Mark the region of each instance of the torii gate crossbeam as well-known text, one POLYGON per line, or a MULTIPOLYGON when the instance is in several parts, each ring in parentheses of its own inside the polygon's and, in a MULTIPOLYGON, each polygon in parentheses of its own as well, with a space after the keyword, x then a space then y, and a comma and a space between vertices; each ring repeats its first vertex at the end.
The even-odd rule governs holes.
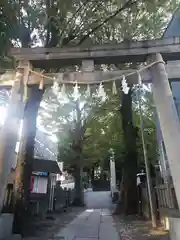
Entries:
POLYGON ((23 60, 30 61, 34 67, 40 68, 48 66, 49 67, 61 67, 70 65, 81 64, 83 60, 93 60, 95 64, 114 64, 118 63, 141 62, 145 62, 148 55, 150 54, 161 53, 163 57, 164 61, 180 60, 180 37, 175 37, 173 38, 151 40, 127 42, 119 44, 113 45, 98 45, 87 47, 79 46, 75 47, 63 48, 65 47, 47 48, 40 47, 32 48, 11 48, 10 55, 14 56, 16 60, 23 60))

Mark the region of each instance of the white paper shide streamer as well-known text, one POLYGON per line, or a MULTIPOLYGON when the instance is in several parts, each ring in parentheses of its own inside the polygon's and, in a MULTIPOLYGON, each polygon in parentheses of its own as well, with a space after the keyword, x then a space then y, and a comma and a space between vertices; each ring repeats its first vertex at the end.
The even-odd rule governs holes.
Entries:
POLYGON ((106 92, 105 91, 102 83, 100 83, 98 91, 98 97, 99 97, 103 100, 101 101, 105 101, 106 97, 106 92))
POLYGON ((130 88, 129 88, 125 77, 124 75, 121 83, 122 85, 122 91, 125 93, 123 94, 128 94, 130 88))
POLYGON ((80 96, 78 84, 76 82, 76 86, 75 84, 73 95, 74 95, 74 100, 78 100, 80 96))
POLYGON ((63 97, 65 98, 66 96, 66 87, 64 83, 61 88, 60 95, 60 97, 64 98, 63 97))
POLYGON ((59 84, 55 81, 54 81, 52 89, 54 94, 57 95, 58 95, 60 89, 59 84))

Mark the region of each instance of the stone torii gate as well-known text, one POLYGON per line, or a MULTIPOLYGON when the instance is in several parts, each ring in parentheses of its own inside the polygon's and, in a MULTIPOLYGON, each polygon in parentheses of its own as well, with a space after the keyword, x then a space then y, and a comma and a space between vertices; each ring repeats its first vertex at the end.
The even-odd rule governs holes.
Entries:
MULTIPOLYGON (((94 64, 111 64, 139 62, 140 63, 147 61, 152 66, 140 72, 143 83, 152 83, 154 100, 158 115, 167 153, 170 168, 173 180, 179 208, 180 208, 180 157, 180 149, 179 145, 180 141, 180 123, 173 98, 169 83, 169 79, 174 78, 180 78, 180 67, 175 64, 166 65, 164 61, 173 61, 180 60, 180 40, 178 37, 159 40, 155 40, 135 42, 131 42, 125 44, 94 46, 86 48, 77 47, 65 48, 53 48, 49 49, 45 48, 39 48, 27 49, 15 48, 11 49, 11 55, 15 57, 16 61, 20 61, 19 70, 23 73, 24 83, 28 83, 28 86, 38 84, 38 86, 41 79, 34 76, 33 72, 28 71, 28 68, 24 68, 24 64, 31 68, 62 67, 82 64, 82 72, 58 73, 53 75, 59 77, 56 79, 77 83, 85 82, 88 78, 88 81, 94 81, 94 83, 111 78, 117 77, 130 72, 135 72, 131 76, 127 77, 128 84, 140 84, 135 70, 101 72, 94 71, 94 64)), ((52 80, 48 79, 44 79, 44 85, 51 85, 53 84, 52 80)), ((11 86, 13 82, 5 81, 0 85, 5 86, 11 86)), ((4 157, 1 155, 0 159, 4 157)))

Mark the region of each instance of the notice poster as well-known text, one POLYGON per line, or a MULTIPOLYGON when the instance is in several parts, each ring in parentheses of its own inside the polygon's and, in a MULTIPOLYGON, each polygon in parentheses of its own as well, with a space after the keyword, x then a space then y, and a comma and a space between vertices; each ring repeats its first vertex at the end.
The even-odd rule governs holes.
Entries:
POLYGON ((33 193, 38 193, 45 194, 47 193, 47 189, 48 179, 40 176, 33 176, 31 177, 30 192, 33 193))

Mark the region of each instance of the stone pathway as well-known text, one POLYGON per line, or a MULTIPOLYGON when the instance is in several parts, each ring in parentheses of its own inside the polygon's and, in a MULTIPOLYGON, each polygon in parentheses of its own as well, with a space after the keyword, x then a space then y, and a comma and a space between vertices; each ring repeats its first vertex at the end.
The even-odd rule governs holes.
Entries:
POLYGON ((113 220, 110 211, 106 209, 98 209, 92 210, 94 209, 90 210, 86 210, 81 214, 74 220, 58 233, 56 236, 58 239, 67 240, 110 240, 110 239, 114 240, 118 240, 120 239, 119 234, 118 234, 113 220))
POLYGON ((34 219, 28 227, 26 236, 25 236, 24 240, 93 240, 147 240, 145 239, 154 240, 169 240, 168 235, 163 229, 159 228, 155 230, 151 228, 151 222, 146 221, 135 216, 131 216, 127 217, 112 215, 113 210, 116 205, 112 205, 112 204, 109 192, 92 192, 91 190, 87 190, 84 195, 87 209, 83 208, 68 208, 66 213, 52 213, 47 215, 46 219, 34 219))

